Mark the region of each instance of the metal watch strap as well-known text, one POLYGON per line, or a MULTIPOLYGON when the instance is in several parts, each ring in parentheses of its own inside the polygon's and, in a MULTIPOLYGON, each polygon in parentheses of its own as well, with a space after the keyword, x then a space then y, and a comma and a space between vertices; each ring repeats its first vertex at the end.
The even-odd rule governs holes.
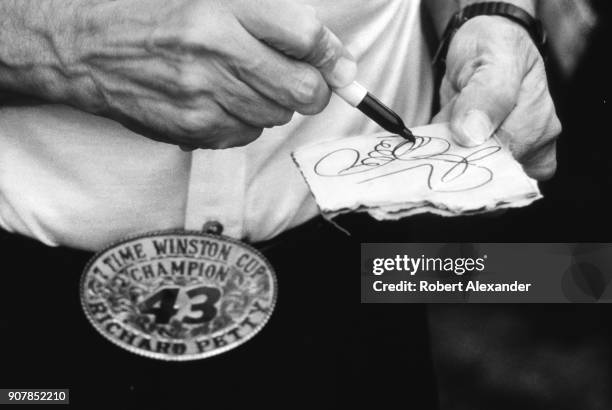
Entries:
POLYGON ((528 12, 521 8, 512 4, 504 2, 482 2, 469 5, 461 10, 452 17, 443 34, 440 43, 433 60, 433 64, 436 71, 436 76, 440 81, 445 69, 445 63, 448 50, 451 41, 454 35, 461 26, 471 18, 484 15, 493 16, 501 16, 510 19, 525 28, 533 40, 541 54, 545 59, 546 55, 546 35, 541 23, 539 20, 531 16, 528 12))

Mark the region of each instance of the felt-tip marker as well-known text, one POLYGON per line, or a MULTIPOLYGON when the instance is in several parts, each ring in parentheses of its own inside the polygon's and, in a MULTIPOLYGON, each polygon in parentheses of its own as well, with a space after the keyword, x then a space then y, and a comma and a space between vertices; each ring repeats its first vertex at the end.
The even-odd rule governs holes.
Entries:
POLYGON ((412 142, 416 142, 414 136, 410 130, 406 127, 400 116, 367 91, 368 90, 355 81, 346 87, 333 89, 335 93, 352 106, 358 109, 368 117, 378 124, 387 131, 399 135, 412 142))

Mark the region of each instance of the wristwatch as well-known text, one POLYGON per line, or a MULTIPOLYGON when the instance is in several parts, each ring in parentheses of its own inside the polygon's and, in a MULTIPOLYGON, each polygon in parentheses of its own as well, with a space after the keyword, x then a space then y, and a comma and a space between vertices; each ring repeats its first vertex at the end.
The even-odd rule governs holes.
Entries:
POLYGON ((533 17, 525 10, 512 4, 504 2, 479 2, 467 6, 455 14, 451 19, 444 32, 439 46, 433 60, 434 69, 436 70, 436 78, 440 80, 444 74, 446 58, 449 46, 454 35, 463 24, 473 17, 485 15, 492 16, 500 16, 505 17, 519 24, 527 30, 543 58, 546 58, 546 51, 547 37, 540 20, 533 17))

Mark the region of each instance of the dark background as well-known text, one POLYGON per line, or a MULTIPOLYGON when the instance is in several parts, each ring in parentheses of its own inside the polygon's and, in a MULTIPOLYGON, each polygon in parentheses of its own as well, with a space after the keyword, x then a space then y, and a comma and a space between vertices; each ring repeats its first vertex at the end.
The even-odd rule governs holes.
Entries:
POLYGON ((359 242, 373 242, 612 242, 612 216, 607 201, 612 185, 610 116, 609 1, 595 2, 601 22, 573 79, 562 79, 552 61, 549 72, 551 87, 564 128, 558 144, 558 171, 554 179, 540 185, 545 198, 527 208, 508 211, 501 215, 458 218, 419 216, 401 222, 379 223, 361 215, 345 216, 337 221, 353 234, 349 238, 330 227, 316 223, 298 234, 286 234, 265 252, 279 273, 279 299, 275 314, 260 335, 233 352, 208 360, 184 364, 165 363, 137 357, 105 341, 87 322, 79 305, 78 277, 90 254, 62 249, 52 249, 26 239, 4 234, 0 236, 2 256, 0 291, 0 388, 71 388, 71 408, 175 408, 343 408, 352 403, 375 409, 400 408, 476 410, 482 409, 611 410, 611 307, 600 305, 359 305, 359 242))

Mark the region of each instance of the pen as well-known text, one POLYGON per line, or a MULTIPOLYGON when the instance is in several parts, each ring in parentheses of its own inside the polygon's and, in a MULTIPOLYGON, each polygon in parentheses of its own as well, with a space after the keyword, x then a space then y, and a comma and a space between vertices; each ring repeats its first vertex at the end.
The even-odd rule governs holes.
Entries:
POLYGON ((335 93, 352 106, 358 109, 384 129, 390 132, 401 136, 411 142, 415 142, 414 134, 406 127, 400 116, 380 101, 356 81, 345 87, 334 89, 335 93))

